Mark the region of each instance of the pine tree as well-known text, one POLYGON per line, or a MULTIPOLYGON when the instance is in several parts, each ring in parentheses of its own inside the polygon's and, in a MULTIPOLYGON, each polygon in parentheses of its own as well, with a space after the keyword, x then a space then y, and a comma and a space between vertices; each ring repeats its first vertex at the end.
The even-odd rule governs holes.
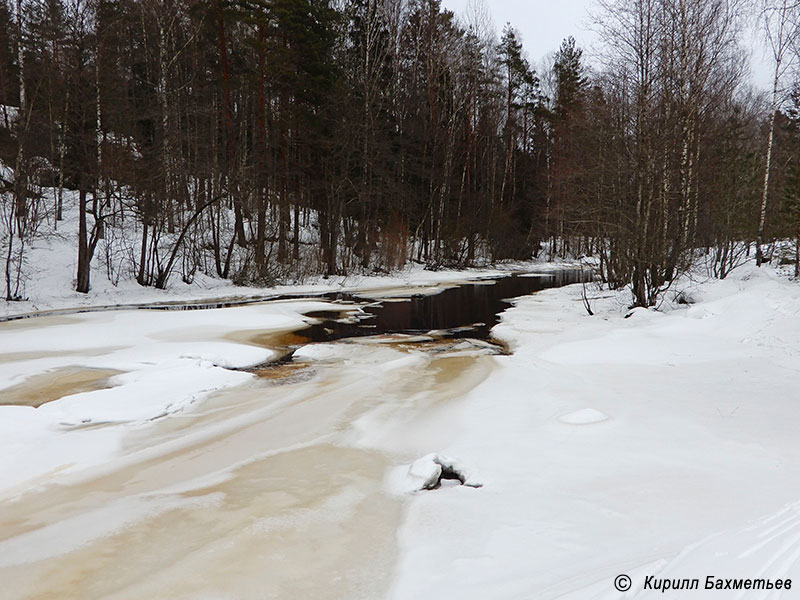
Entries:
POLYGON ((556 118, 562 121, 567 121, 571 113, 579 107, 586 89, 587 79, 582 61, 583 50, 577 47, 574 37, 570 36, 562 42, 560 49, 556 52, 553 67, 556 83, 555 110, 556 118))
POLYGON ((552 228, 551 257, 556 253, 559 241, 562 245, 562 251, 565 255, 569 250, 569 233, 564 222, 571 217, 570 210, 577 194, 572 184, 577 164, 576 132, 587 81, 582 62, 582 50, 576 47, 574 38, 570 37, 563 41, 554 59, 553 70, 555 81, 555 99, 552 117, 552 152, 550 180, 550 209, 548 213, 552 228))

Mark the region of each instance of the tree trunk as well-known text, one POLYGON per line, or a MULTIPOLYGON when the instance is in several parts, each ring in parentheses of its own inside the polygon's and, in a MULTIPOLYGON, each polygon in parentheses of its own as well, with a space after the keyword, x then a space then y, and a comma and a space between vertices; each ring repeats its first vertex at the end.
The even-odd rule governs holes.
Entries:
POLYGON ((95 131, 96 145, 97 174, 94 181, 94 203, 93 210, 96 219, 97 233, 97 237, 101 238, 104 236, 102 219, 97 219, 98 211, 102 212, 104 203, 98 197, 98 191, 103 188, 103 147, 104 135, 102 132, 102 112, 101 103, 100 70, 101 42, 98 39, 97 46, 97 55, 95 60, 96 106, 96 127, 95 131))
POLYGON ((799 219, 797 229, 797 234, 795 244, 795 267, 794 274, 795 278, 800 278, 800 217, 799 219))
MULTIPOLYGON (((227 148, 227 162, 225 170, 229 188, 233 170, 235 146, 233 120, 233 112, 230 85, 230 74, 228 65, 227 48, 224 23, 224 9, 222 0, 217 0, 218 39, 222 74, 223 88, 225 103, 225 121, 227 148)), ((242 209, 238 196, 234 194, 233 199, 235 223, 235 234, 238 245, 242 247, 246 246, 246 237, 244 229, 242 209)))
POLYGON ((84 176, 81 176, 79 195, 79 228, 77 276, 77 280, 76 291, 83 293, 88 293, 90 286, 90 261, 87 222, 87 188, 84 176))
POLYGON ((759 220, 756 244, 756 262, 757 266, 761 266, 764 261, 764 257, 762 253, 762 246, 764 235, 767 205, 769 186, 771 163, 773 147, 775 123, 778 103, 778 91, 780 68, 780 61, 776 61, 776 68, 773 83, 773 88, 770 117, 770 122, 766 154, 765 169, 759 220))
MULTIPOLYGON (((285 264, 288 260, 287 233, 290 212, 289 209, 287 193, 288 181, 287 134, 285 125, 282 122, 280 136, 280 159, 281 163, 280 172, 279 226, 278 243, 278 261, 285 264)), ((282 112, 285 112, 285 103, 281 101, 282 112)))
POLYGON ((18 29, 18 45, 17 52, 18 56, 19 78, 19 102, 20 116, 22 115, 26 104, 24 77, 25 70, 24 65, 24 58, 23 29, 24 31, 23 23, 22 0, 16 0, 17 19, 18 29))
POLYGON ((146 258, 147 254, 146 251, 148 240, 148 221, 146 215, 142 222, 142 232, 139 267, 137 277, 137 281, 141 286, 145 286, 149 285, 146 270, 146 258))
POLYGON ((65 181, 65 169, 66 141, 68 133, 68 115, 70 108, 70 90, 71 86, 67 83, 65 92, 64 107, 64 111, 59 136, 59 156, 58 179, 58 185, 56 209, 56 221, 63 220, 63 193, 65 181))
POLYGON ((257 191, 258 197, 255 253, 255 262, 258 277, 263 277, 266 273, 266 260, 265 245, 268 193, 267 160, 265 76, 266 62, 265 55, 266 27, 262 22, 258 27, 259 42, 258 61, 257 126, 256 136, 257 144, 257 163, 259 167, 257 191))

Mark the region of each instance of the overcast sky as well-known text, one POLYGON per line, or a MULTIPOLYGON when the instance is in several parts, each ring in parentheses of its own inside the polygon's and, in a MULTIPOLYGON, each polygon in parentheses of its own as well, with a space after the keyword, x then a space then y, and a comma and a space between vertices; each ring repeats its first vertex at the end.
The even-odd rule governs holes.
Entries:
MULTIPOLYGON (((510 22, 520 33, 530 60, 537 66, 545 54, 556 51, 564 38, 572 35, 580 46, 590 55, 592 46, 597 44, 597 35, 592 31, 589 11, 596 11, 596 5, 593 0, 485 0, 494 21, 497 31, 501 31, 506 22, 510 22)), ((755 83, 763 89, 771 88, 771 80, 770 69, 760 44, 754 35, 748 34, 741 42, 748 47, 753 47, 752 71, 755 83)), ((469 0, 442 0, 442 5, 461 16, 469 0)))

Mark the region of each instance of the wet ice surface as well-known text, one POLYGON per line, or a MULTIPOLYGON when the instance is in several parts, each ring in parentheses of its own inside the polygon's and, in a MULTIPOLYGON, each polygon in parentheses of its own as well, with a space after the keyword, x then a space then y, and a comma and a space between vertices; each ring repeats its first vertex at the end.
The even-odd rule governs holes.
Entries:
MULTIPOLYGON (((484 378, 491 366, 486 355, 466 359, 417 357, 407 364, 408 351, 346 343, 339 362, 313 365, 314 377, 281 385, 261 380, 213 396, 192 411, 129 433, 124 439, 123 458, 94 476, 67 478, 59 485, 4 503, 0 534, 0 573, 10 598, 38 597, 59 589, 58 597, 281 598, 376 598, 385 592, 395 555, 395 530, 400 520, 401 499, 384 492, 383 476, 395 461, 406 460, 399 444, 389 453, 384 441, 410 435, 424 412, 456 398, 484 378), (370 431, 390 422, 392 431, 377 441, 358 434, 361 419, 371 420, 370 431)), ((433 445, 442 441, 435 428, 414 435, 428 438, 433 445)))
POLYGON ((445 408, 486 378, 501 347, 483 339, 506 298, 522 289, 515 278, 471 286, 475 312, 458 288, 405 300, 395 296, 380 305, 358 299, 277 302, 226 309, 182 312, 114 312, 51 317, 1 324, 0 332, 6 351, 0 358, 0 395, 17 404, 35 404, 17 397, 45 397, 42 407, 4 406, 0 426, 0 575, 8 598, 207 598, 376 598, 385 593, 396 555, 395 532, 401 517, 401 498, 387 491, 384 479, 392 467, 418 459, 420 448, 436 449, 447 444, 458 428, 445 408))
POLYGON ((39 375, 35 375, 16 385, 2 390, 0 397, 0 405, 18 405, 36 407, 72 394, 111 388, 110 378, 121 373, 111 369, 95 369, 83 367, 64 367, 39 375))

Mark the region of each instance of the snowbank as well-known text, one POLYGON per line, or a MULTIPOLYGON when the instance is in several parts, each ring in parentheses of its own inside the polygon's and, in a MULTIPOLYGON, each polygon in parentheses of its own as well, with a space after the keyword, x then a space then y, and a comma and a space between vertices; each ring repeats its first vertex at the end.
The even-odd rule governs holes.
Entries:
MULTIPOLYGON (((478 387, 449 409, 447 439, 439 448, 481 471, 486 486, 476 493, 456 487, 412 496, 400 535, 401 556, 390 598, 407 600, 423 597, 501 599, 705 597, 702 591, 682 595, 642 589, 647 576, 685 578, 712 576, 791 578, 800 586, 800 508, 800 446, 797 434, 797 381, 800 365, 800 286, 769 270, 746 266, 735 271, 725 280, 690 284, 695 305, 664 305, 661 311, 638 311, 626 320, 628 296, 592 293, 593 318, 584 311, 580 286, 547 290, 519 300, 492 332, 515 350, 512 356, 494 357, 499 367, 478 387), (633 585, 625 596, 613 587, 616 576, 628 574, 633 585)), ((710 597, 784 598, 781 592, 730 593, 710 597)))

